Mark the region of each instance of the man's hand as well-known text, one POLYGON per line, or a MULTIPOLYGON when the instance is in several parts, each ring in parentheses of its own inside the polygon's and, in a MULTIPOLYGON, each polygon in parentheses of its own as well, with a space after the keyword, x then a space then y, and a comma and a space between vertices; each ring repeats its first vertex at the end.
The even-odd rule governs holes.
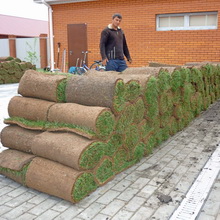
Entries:
POLYGON ((107 57, 106 59, 102 60, 102 63, 105 67, 108 61, 107 57))
POLYGON ((132 62, 132 59, 128 59, 128 61, 131 65, 132 62))

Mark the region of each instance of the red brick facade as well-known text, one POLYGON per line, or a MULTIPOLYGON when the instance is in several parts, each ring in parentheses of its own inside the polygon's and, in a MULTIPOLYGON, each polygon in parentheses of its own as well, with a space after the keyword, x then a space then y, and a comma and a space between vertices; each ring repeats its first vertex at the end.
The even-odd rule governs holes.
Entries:
MULTIPOLYGON (((129 0, 119 0, 115 1, 109 0, 99 0, 86 2, 56 5, 53 5, 54 45, 57 45, 57 42, 61 42, 61 52, 64 48, 68 48, 67 41, 67 24, 87 23, 88 39, 88 49, 92 52, 89 56, 89 63, 96 59, 100 59, 99 48, 100 33, 104 27, 111 22, 111 16, 116 12, 122 13, 123 18, 121 26, 126 35, 127 41, 133 61, 132 66, 136 67, 141 66, 146 66, 150 61, 171 64, 177 64, 181 65, 187 62, 198 62, 205 61, 220 62, 220 0, 129 0), (218 11, 218 29, 212 30, 156 31, 156 14, 177 13, 200 12, 208 12, 210 11, 218 11)), ((56 61, 56 52, 55 59, 56 61)))

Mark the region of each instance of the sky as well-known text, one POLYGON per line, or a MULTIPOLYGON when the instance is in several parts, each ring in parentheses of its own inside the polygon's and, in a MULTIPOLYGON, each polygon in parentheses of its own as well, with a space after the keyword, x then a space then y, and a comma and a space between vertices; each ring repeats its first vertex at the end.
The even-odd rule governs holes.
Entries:
POLYGON ((0 0, 0 14, 4 15, 8 15, 13 16, 27 18, 46 21, 48 20, 48 9, 46 5, 40 4, 35 3, 33 0, 0 0))

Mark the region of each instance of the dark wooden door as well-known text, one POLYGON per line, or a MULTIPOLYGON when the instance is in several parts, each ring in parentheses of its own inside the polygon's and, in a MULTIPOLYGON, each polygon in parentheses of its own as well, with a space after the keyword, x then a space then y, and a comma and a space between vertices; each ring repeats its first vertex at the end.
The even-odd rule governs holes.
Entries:
MULTIPOLYGON (((67 25, 68 45, 68 61, 69 61, 68 65, 69 67, 74 66, 76 66, 77 59, 79 59, 78 67, 84 56, 83 51, 87 51, 87 24, 69 24, 67 25)), ((88 65, 88 60, 86 57, 86 65, 88 65)))

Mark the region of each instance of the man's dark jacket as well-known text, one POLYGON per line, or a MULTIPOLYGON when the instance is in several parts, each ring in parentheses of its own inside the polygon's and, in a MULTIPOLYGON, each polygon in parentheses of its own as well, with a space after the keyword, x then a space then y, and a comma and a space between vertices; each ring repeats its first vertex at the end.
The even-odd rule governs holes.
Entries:
POLYGON ((119 28, 117 30, 113 29, 111 24, 103 30, 101 34, 100 47, 100 49, 102 60, 106 59, 106 58, 110 60, 111 59, 118 59, 122 60, 124 59, 124 55, 127 59, 127 60, 131 60, 131 59, 126 41, 125 35, 124 34, 121 28, 117 27, 119 28))

